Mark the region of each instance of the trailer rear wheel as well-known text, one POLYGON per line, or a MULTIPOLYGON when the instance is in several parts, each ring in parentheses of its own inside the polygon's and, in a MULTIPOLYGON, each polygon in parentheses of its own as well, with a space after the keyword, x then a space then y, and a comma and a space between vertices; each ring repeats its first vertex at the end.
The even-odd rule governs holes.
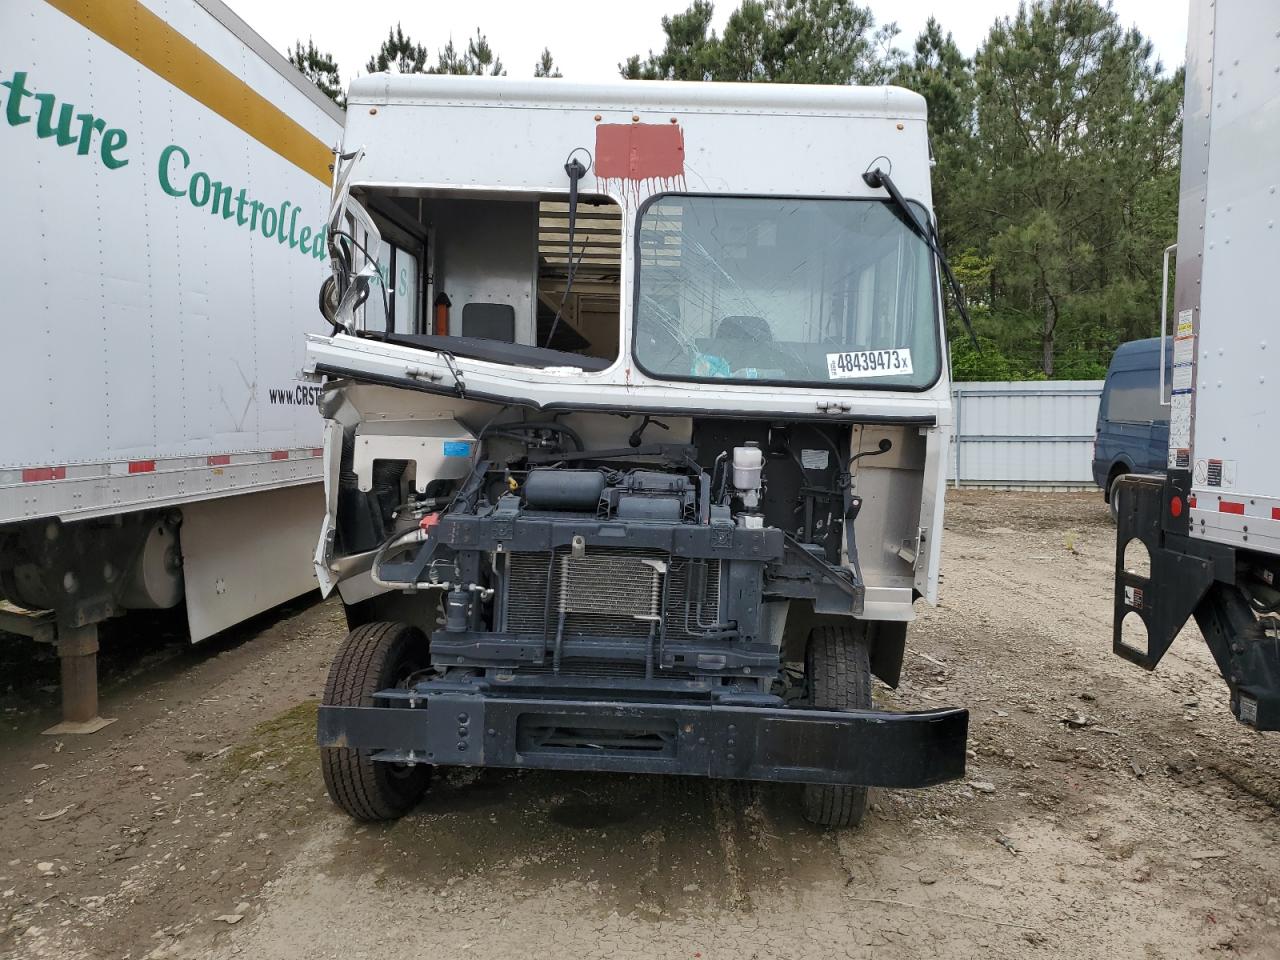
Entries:
MULTIPOLYGON (((865 633, 860 624, 845 626, 816 628, 810 635, 805 662, 809 705, 823 709, 870 709, 872 705, 869 651, 865 633)), ((803 789, 803 812, 807 820, 820 826, 840 828, 857 826, 861 823, 867 806, 868 787, 860 786, 840 786, 821 784, 806 784, 803 789)))
MULTIPOLYGON (((374 707, 373 693, 403 684, 415 673, 428 665, 428 641, 421 631, 404 623, 381 622, 362 625, 349 632, 331 666, 323 698, 324 705, 374 707)), ((418 803, 430 783, 431 766, 420 764, 397 764, 372 760, 372 750, 325 747, 321 749, 321 767, 326 789, 333 803, 357 821, 395 820, 418 803)))

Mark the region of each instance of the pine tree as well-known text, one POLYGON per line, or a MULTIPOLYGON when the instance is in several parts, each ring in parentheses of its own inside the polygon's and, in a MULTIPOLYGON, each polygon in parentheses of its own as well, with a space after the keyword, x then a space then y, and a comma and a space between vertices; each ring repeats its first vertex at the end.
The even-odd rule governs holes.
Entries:
POLYGON ((554 60, 549 48, 544 48, 538 62, 535 64, 533 77, 538 78, 562 78, 562 74, 554 62, 554 60))
POLYGON ((892 47, 898 28, 892 23, 877 28, 871 11, 848 0, 745 0, 730 16, 722 39, 711 28, 713 5, 707 0, 695 0, 685 12, 661 19, 667 42, 662 51, 643 59, 637 54, 618 66, 622 76, 631 79, 717 80, 840 84, 855 83, 883 83, 893 71, 901 54, 892 47))
POLYGON ((934 205, 945 246, 949 247, 965 236, 960 223, 961 205, 955 201, 954 194, 972 166, 975 87, 972 62, 960 52, 950 32, 945 33, 936 19, 930 17, 914 45, 911 58, 900 65, 892 82, 920 93, 926 99, 930 147, 936 161, 932 186, 934 205))
POLYGON ((398 22, 389 32, 388 38, 367 64, 367 72, 421 73, 463 75, 505 75, 506 71, 482 32, 478 28, 475 36, 468 41, 465 50, 460 50, 450 38, 438 52, 435 64, 428 67, 429 52, 427 46, 413 43, 404 33, 398 22))
POLYGON ((651 51, 645 61, 635 54, 619 66, 620 75, 628 79, 709 80, 718 79, 720 42, 710 27, 713 14, 713 4, 707 0, 693 0, 692 4, 685 12, 663 17, 661 22, 666 38, 666 45, 661 53, 655 54, 651 51))
POLYGON ((436 65, 424 72, 436 74, 501 76, 507 74, 500 60, 496 57, 485 36, 477 29, 475 37, 469 40, 465 51, 459 51, 451 38, 438 54, 436 65))
POLYGON ((1044 376, 1054 376, 1064 335, 1070 352, 1104 359, 1123 332, 1140 331, 1158 303, 1152 295, 1159 249, 1167 240, 1151 233, 1153 211, 1138 208, 1144 186, 1176 176, 1177 80, 1165 77, 1148 41, 1135 30, 1123 30, 1111 8, 1093 0, 1043 0, 995 23, 975 62, 977 145, 973 215, 986 219, 991 236, 986 245, 995 260, 993 280, 1010 314, 1035 327, 1040 347, 1038 361, 1044 376))
POLYGON ((885 83, 894 69, 899 55, 892 46, 899 29, 892 23, 877 27, 871 10, 846 0, 765 0, 763 45, 765 50, 765 79, 773 82, 837 84, 861 83, 870 84, 885 83))
POLYGON ((425 46, 413 43, 404 33, 399 23, 389 31, 388 39, 382 43, 379 50, 368 62, 366 68, 369 73, 388 72, 405 74, 426 72, 426 63, 429 53, 425 46))
POLYGON ((318 50, 312 39, 308 38, 305 48, 300 40, 287 53, 288 61, 341 108, 345 109, 346 101, 339 70, 332 55, 318 50))

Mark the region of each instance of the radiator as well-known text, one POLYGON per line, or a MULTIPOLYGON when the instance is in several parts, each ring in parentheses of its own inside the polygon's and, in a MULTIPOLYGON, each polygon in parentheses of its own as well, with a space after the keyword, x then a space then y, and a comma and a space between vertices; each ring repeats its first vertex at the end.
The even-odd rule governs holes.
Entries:
POLYGON ((690 598, 688 630, 684 622, 690 561, 661 551, 605 547, 588 548, 584 557, 575 560, 567 551, 518 553, 508 554, 504 602, 505 628, 508 632, 554 635, 563 613, 565 637, 588 636, 643 639, 649 636, 651 623, 660 617, 665 622, 667 640, 691 639, 697 635, 699 618, 704 624, 720 620, 720 561, 707 561, 706 584, 699 609, 696 598, 690 598), (664 588, 666 593, 666 610, 661 609, 664 588))

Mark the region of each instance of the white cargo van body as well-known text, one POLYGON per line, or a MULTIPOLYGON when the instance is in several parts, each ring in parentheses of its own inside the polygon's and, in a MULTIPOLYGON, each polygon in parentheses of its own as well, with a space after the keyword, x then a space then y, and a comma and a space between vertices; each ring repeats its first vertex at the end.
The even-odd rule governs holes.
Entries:
POLYGON ((323 240, 331 147, 340 137, 341 112, 218 0, 12 0, 0 7, 0 147, 5 158, 0 213, 10 237, 0 267, 4 297, 7 416, 0 448, 0 591, 18 603, 56 608, 65 626, 88 623, 132 606, 166 606, 185 595, 193 640, 198 640, 314 586, 307 555, 320 508, 321 425, 313 389, 298 382, 304 331, 325 326, 315 310, 315 292, 326 267, 323 240), (37 527, 63 544, 80 537, 97 545, 91 569, 56 569, 63 560, 30 548, 25 538, 37 527), (151 527, 142 548, 131 535, 108 547, 105 519, 122 516, 151 527), (181 567, 163 561, 153 542, 164 525, 181 546, 181 567), (119 583, 140 576, 143 580, 122 593, 119 583))
MULTIPOLYGON (((563 228, 537 209, 537 197, 564 199, 567 151, 590 161, 580 189, 612 202, 618 213, 607 235, 596 220, 583 222, 578 256, 608 263, 619 344, 636 339, 637 224, 665 197, 716 196, 884 201, 884 191, 865 184, 862 173, 880 164, 921 212, 932 209, 924 99, 903 89, 707 83, 653 82, 599 85, 463 78, 375 75, 353 81, 343 150, 367 150, 354 167, 352 182, 363 195, 505 197, 472 219, 483 226, 482 239, 465 248, 484 284, 449 282, 450 297, 510 302, 515 312, 514 343, 532 345, 542 295, 530 277, 558 255, 547 239, 557 229, 563 261, 563 228), (504 211, 533 197, 533 218, 524 228, 504 211), (507 251, 512 224, 528 234, 524 248, 507 251), (505 263, 510 280, 494 282, 495 260, 505 263), (670 165, 660 162, 663 143, 674 145, 670 165)), ((827 382, 806 384, 717 381, 686 383, 648 374, 623 348, 609 366, 598 371, 544 370, 441 355, 389 343, 310 334, 307 369, 450 390, 452 364, 465 378, 467 397, 509 397, 516 383, 521 401, 538 410, 641 409, 656 415, 690 409, 759 416, 773 412, 834 422, 894 422, 914 437, 909 455, 900 441, 892 454, 861 463, 860 492, 868 503, 857 533, 867 579, 867 617, 911 621, 915 596, 937 602, 946 451, 953 423, 946 356, 928 383, 898 390, 889 380, 832 373, 827 382)), ((443 287, 426 282, 416 325, 397 314, 395 332, 430 332, 427 310, 443 287)), ((441 278, 460 271, 442 239, 428 255, 427 276, 441 278)), ((410 241, 384 219, 382 238, 398 248, 410 241)), ((754 309, 785 308, 757 297, 754 309)), ((450 332, 459 333, 456 308, 450 332)), ((444 236, 439 220, 429 229, 444 236)))
POLYGON ((1194 616, 1230 689, 1232 712, 1243 722, 1265 730, 1280 730, 1280 453, 1275 422, 1280 409, 1280 382, 1275 371, 1280 328, 1273 276, 1280 254, 1280 121, 1280 7, 1266 0, 1193 0, 1188 33, 1174 315, 1168 475, 1126 483, 1118 519, 1113 649, 1118 655, 1153 670, 1189 617, 1194 616), (1149 554, 1149 566, 1134 558, 1143 546, 1149 554))

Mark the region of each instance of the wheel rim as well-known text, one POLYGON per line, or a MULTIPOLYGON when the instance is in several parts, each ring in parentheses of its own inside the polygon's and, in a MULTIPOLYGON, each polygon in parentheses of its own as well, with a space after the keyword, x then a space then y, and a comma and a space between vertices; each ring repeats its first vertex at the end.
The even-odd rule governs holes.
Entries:
MULTIPOLYGON (((412 677, 426 669, 415 661, 407 660, 396 670, 397 678, 394 686, 398 689, 409 689, 412 677)), ((419 769, 421 765, 414 763, 386 763, 385 767, 389 777, 398 781, 404 781, 413 776, 419 769)))

